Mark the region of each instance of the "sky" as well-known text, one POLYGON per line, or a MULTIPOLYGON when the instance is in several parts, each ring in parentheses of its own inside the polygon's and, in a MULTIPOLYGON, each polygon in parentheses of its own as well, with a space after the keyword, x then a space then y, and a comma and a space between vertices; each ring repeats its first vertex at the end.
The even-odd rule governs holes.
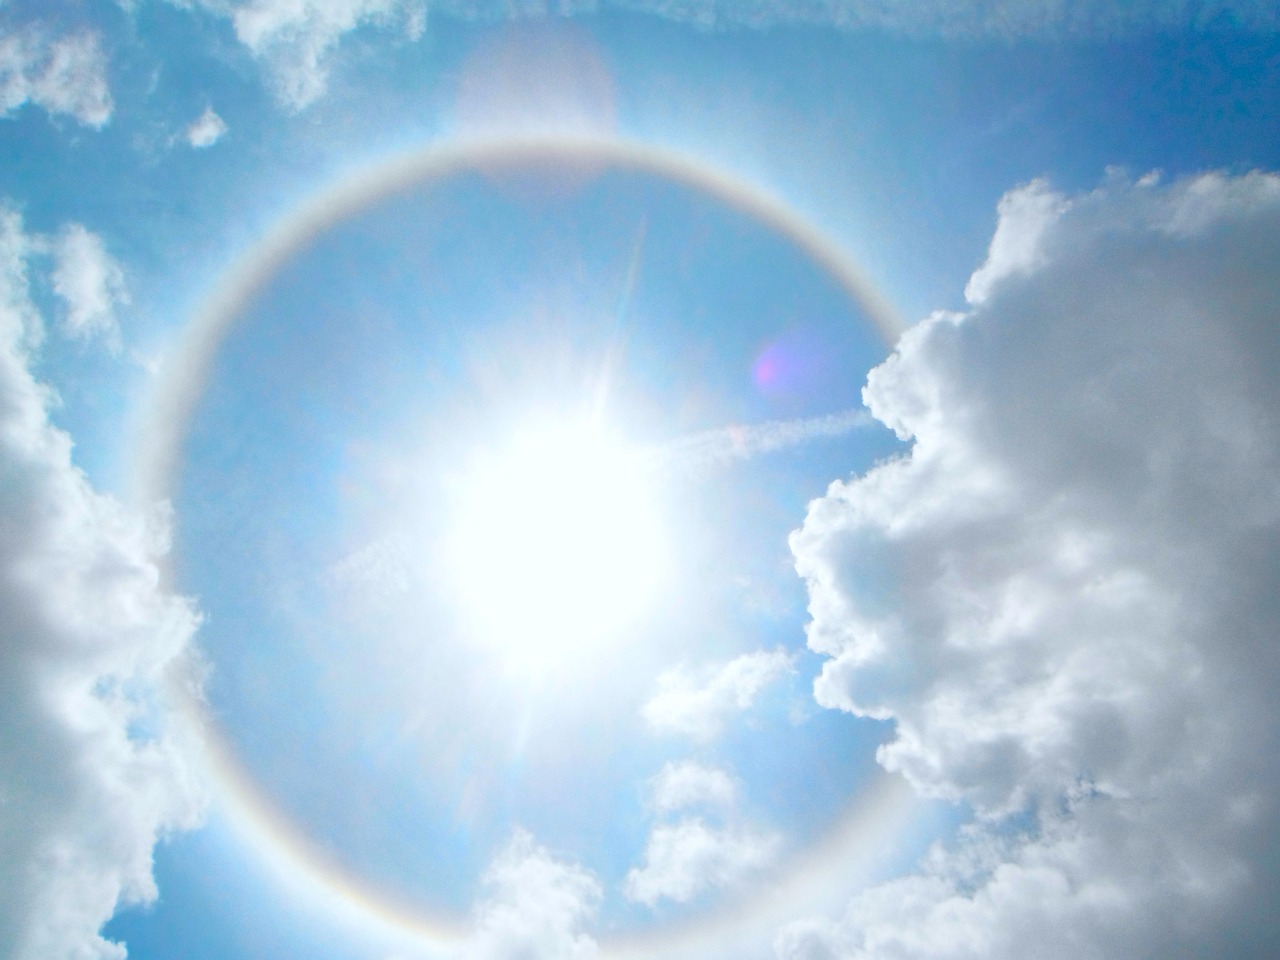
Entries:
POLYGON ((4 0, 0 14, 0 957, 29 960, 309 957, 368 960, 1263 958, 1279 936, 1280 620, 1280 326, 1280 12, 1252 0, 267 0, 4 0))

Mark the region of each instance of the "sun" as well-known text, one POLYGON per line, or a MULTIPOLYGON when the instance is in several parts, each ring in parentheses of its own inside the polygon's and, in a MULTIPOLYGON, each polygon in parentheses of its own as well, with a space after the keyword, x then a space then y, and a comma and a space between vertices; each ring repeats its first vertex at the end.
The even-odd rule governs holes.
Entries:
POLYGON ((590 657, 620 637, 653 602, 667 564, 667 543, 652 476, 640 451, 625 446, 593 420, 549 423, 521 430, 510 442, 480 452, 459 485, 447 560, 463 633, 514 666, 538 672, 590 657))

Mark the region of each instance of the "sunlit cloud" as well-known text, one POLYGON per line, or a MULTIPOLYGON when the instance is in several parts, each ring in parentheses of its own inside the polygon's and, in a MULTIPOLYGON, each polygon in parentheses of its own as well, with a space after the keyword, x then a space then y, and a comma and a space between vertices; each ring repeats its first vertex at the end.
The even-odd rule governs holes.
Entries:
POLYGON ((1268 956, 1280 936, 1277 812, 1280 471, 1280 178, 1242 171, 1275 161, 1277 9, 1251 0, 740 0, 195 0, 87 5, 10 0, 0 21, 0 116, 14 205, 0 219, 0 958, 155 958, 192 943, 214 954, 403 959, 987 960, 1268 956), (635 436, 586 437, 554 414, 503 433, 543 392, 590 399, 635 436), (219 793, 219 829, 158 847, 202 818, 204 774, 219 793), (1075 187, 1110 163, 1165 164, 1174 180, 1111 171, 1092 192, 1075 187), (206 654, 215 665, 208 702, 179 668, 206 654), (916 310, 948 306, 907 330, 878 285, 916 310), (156 360, 152 397, 139 367, 101 356, 127 349, 156 360), (170 561, 170 511, 144 501, 171 491, 181 549, 170 561), (139 462, 136 505, 108 495, 139 462), (777 556, 791 538, 797 576, 777 556))
POLYGON ((17 213, 0 212, 0 473, 4 478, 0 552, 0 765, 5 824, 0 845, 0 954, 22 960, 75 956, 123 957, 124 948, 103 940, 98 931, 120 904, 153 901, 152 850, 159 837, 197 822, 202 798, 186 743, 169 721, 165 679, 193 635, 197 618, 189 603, 158 588, 158 563, 168 547, 165 514, 141 515, 94 489, 71 461, 71 439, 48 421, 49 390, 31 374, 41 321, 30 292, 31 254, 45 244, 25 233, 17 213))
POLYGON ((649 837, 644 856, 644 864, 628 873, 625 883, 625 894, 630 899, 652 907, 663 899, 685 904, 708 891, 739 885, 774 861, 781 846, 781 839, 773 833, 740 826, 716 828, 695 817, 656 826, 649 837))
POLYGON ((623 889, 628 899, 653 907, 664 900, 685 904, 713 890, 736 887, 774 863, 783 842, 778 833, 742 822, 738 815, 739 785, 726 770, 692 761, 668 762, 649 783, 652 809, 660 818, 691 809, 702 811, 720 823, 709 823, 703 815, 688 815, 655 823, 649 835, 641 864, 628 872, 623 889))
POLYGON ((652 804, 656 812, 664 814, 695 807, 710 807, 718 809, 730 809, 736 805, 738 793, 738 785, 728 772, 720 768, 708 766, 693 761, 667 762, 659 773, 650 782, 652 804))
POLYGON ((656 693, 644 706, 642 712, 645 720, 656 732, 683 735, 705 742, 718 736, 729 718, 751 708, 765 688, 793 672, 793 656, 782 649, 745 654, 720 665, 697 670, 681 665, 658 676, 656 693))
POLYGON ((988 260, 973 277, 967 314, 937 314, 906 333, 893 357, 871 373, 865 395, 872 413, 914 443, 909 454, 833 488, 814 504, 791 545, 811 593, 810 647, 829 658, 814 688, 822 705, 895 721, 895 737, 877 756, 923 793, 970 803, 979 819, 955 844, 938 848, 922 872, 857 897, 840 918, 799 921, 778 935, 779 957, 1023 957, 1032 937, 1038 958, 1247 954, 1275 899, 1276 657, 1277 458, 1276 307, 1280 297, 1280 178, 1256 173, 1238 177, 1209 174, 1166 185, 1114 177, 1095 192, 1068 198, 1037 182, 1006 195, 988 260))
POLYGON ((509 843, 490 866, 483 879, 486 893, 475 909, 474 932, 460 953, 467 960, 520 960, 527 957, 542 960, 587 960, 600 954, 597 942, 582 929, 594 916, 603 892, 598 880, 585 869, 558 859, 524 830, 516 830, 509 843))

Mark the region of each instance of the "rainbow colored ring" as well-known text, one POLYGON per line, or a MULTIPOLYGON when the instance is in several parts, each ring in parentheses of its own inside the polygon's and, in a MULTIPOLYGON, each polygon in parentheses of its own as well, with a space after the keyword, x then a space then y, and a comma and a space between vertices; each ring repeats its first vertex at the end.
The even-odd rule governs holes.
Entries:
MULTIPOLYGON (((137 494, 146 504, 168 500, 191 417, 205 388, 216 353, 246 307, 282 265, 320 233, 398 191, 474 171, 599 168, 624 170, 660 177, 702 193, 747 214, 799 248, 846 292, 891 347, 904 327, 895 310, 837 244, 774 195, 678 152, 627 140, 558 136, 545 138, 507 138, 433 145, 372 167, 317 195, 245 255, 190 323, 159 380, 149 410, 136 480, 137 494)), ((350 921, 376 924, 384 935, 443 952, 467 935, 460 918, 428 915, 421 907, 356 875, 319 848, 270 802, 224 737, 197 691, 199 666, 193 656, 176 671, 171 685, 178 715, 190 726, 220 807, 240 835, 286 879, 331 914, 336 908, 350 921)), ((884 774, 867 787, 824 840, 791 861, 779 879, 759 894, 691 920, 600 944, 603 957, 705 957, 759 943, 756 925, 784 923, 834 877, 848 878, 906 826, 913 797, 903 780, 884 774)))

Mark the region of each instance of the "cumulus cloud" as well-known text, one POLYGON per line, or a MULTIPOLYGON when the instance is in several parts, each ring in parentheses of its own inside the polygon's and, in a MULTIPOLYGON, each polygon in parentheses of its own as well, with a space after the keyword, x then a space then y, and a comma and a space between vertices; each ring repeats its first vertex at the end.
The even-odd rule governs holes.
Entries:
MULTIPOLYGON (((746 824, 710 825, 700 816, 686 816, 674 822, 661 822, 654 826, 647 841, 643 865, 629 871, 622 890, 628 899, 653 907, 663 899, 685 904, 709 891, 737 886, 773 863, 781 846, 781 837, 774 832, 746 824)), ((738 785, 726 770, 691 761, 669 762, 649 782, 652 809, 661 817, 698 807, 720 820, 737 820, 738 785)))
POLYGON ((228 127, 224 120, 210 107, 206 107, 205 111, 194 121, 189 125, 185 132, 185 138, 190 146, 194 149, 202 149, 210 147, 216 143, 226 134, 228 127))
POLYGON ((650 835, 644 857, 644 865, 628 872, 623 893, 632 900, 654 907, 662 898, 685 904, 709 890, 737 886, 773 862, 782 843, 778 834, 740 826, 720 828, 711 827, 699 818, 687 818, 675 823, 657 825, 650 835))
POLYGON ((0 35, 0 116, 8 115, 30 101, 50 113, 68 115, 87 126, 101 129, 110 119, 113 107, 106 76, 107 64, 97 35, 88 31, 51 39, 38 28, 31 28, 0 35))
POLYGON ((558 860, 526 831, 517 830, 505 850, 496 858, 483 879, 488 893, 475 910, 475 931, 462 952, 466 960, 584 960, 598 955, 598 943, 581 929, 594 915, 603 892, 598 881, 581 867, 558 860))
POLYGON ((179 736, 166 724, 165 677, 196 629, 196 616, 189 604, 158 587, 157 561, 168 545, 163 515, 142 516, 95 490, 71 461, 71 439, 47 421, 48 390, 31 375, 32 350, 39 341, 39 317, 29 295, 27 255, 40 245, 25 233, 17 213, 0 211, 0 475, 4 476, 3 519, 0 523, 0 803, 4 808, 0 850, 0 955, 26 960, 60 957, 124 957, 124 947, 104 941, 97 932, 120 903, 150 901, 156 894, 151 868, 152 847, 164 833, 193 824, 199 810, 199 792, 179 736))
POLYGON ((1042 238, 1046 231, 1061 218, 1069 204, 1066 198, 1051 190, 1045 180, 1037 180, 1007 194, 998 204, 998 223, 986 262, 975 272, 966 286, 965 295, 970 303, 977 304, 986 299, 990 290, 1002 280, 1012 275, 1029 273, 1043 264, 1042 238))
POLYGON ((812 505, 791 546, 810 593, 809 645, 829 658, 814 689, 823 705, 894 721, 896 733, 877 758, 924 794, 968 802, 976 818, 957 843, 936 850, 922 872, 858 896, 842 917, 801 921, 781 931, 774 947, 781 958, 971 958, 1070 957, 1262 956, 1276 935, 1276 808, 1280 601, 1280 380, 1280 177, 1255 173, 1234 178, 1213 173, 1167 185, 1114 179, 1088 195, 1066 198, 1037 183, 1006 196, 989 258, 970 285, 971 308, 965 315, 937 314, 905 333, 894 355, 870 375, 864 397, 873 414, 912 442, 910 453, 832 488, 812 505))
POLYGON ((650 782, 652 805, 658 813, 669 813, 697 806, 705 806, 726 809, 734 807, 737 799, 737 785, 729 773, 722 769, 708 766, 693 761, 667 762, 663 768, 650 782))
POLYGON ((793 657, 783 649, 745 654, 717 667, 696 671, 683 665, 658 676, 658 691, 642 708, 643 718, 657 732, 681 734, 703 741, 714 739, 721 731, 727 717, 750 708, 765 688, 793 671, 793 657))
POLYGON ((66 309, 60 329, 69 337, 80 340, 101 337, 112 350, 120 348, 120 331, 115 311, 117 306, 128 304, 129 298, 121 266, 108 255, 102 239, 79 224, 70 224, 62 230, 52 243, 54 262, 51 278, 54 291, 65 303, 66 309))

